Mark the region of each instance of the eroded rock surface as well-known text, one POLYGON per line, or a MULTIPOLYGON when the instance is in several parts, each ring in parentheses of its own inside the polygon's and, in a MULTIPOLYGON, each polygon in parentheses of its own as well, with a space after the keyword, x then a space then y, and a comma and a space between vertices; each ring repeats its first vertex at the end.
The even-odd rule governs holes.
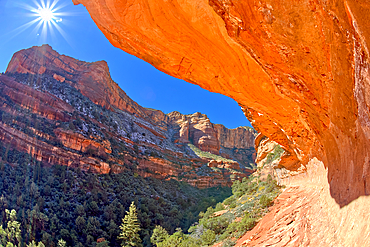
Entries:
POLYGON ((306 172, 286 177, 282 182, 288 186, 275 200, 275 205, 270 208, 270 212, 258 223, 256 227, 239 239, 235 246, 251 246, 256 247, 261 246, 315 246, 332 247, 343 246, 347 247, 356 246, 370 246, 370 240, 368 219, 370 218, 370 212, 367 207, 370 202, 370 198, 365 196, 359 198, 344 207, 340 207, 332 197, 330 193, 329 185, 327 181, 328 170, 321 161, 315 158, 310 160, 306 167, 306 172))
POLYGON ((206 89, 232 97, 244 108, 245 113, 256 129, 272 140, 280 144, 287 152, 291 161, 284 166, 289 169, 297 169, 313 157, 318 157, 329 169, 328 179, 332 195, 342 206, 361 196, 370 192, 370 176, 368 172, 369 140, 369 115, 367 99, 369 89, 368 62, 368 42, 370 31, 368 27, 370 4, 354 0, 317 2, 313 1, 282 1, 270 0, 266 1, 200 0, 185 1, 145 0, 73 0, 75 4, 81 3, 85 6, 98 26, 113 45, 149 62, 159 69, 171 75, 199 85, 206 89))
MULTIPOLYGON (((112 44, 150 63, 159 69, 171 75, 199 85, 208 90, 229 96, 238 102, 255 128, 270 140, 276 142, 286 150, 283 165, 300 179, 299 186, 307 186, 301 175, 310 159, 317 158, 323 166, 327 176, 311 177, 314 185, 319 179, 325 189, 326 203, 320 203, 322 210, 314 205, 314 201, 308 199, 308 207, 316 209, 309 212, 311 219, 319 220, 321 211, 331 212, 330 217, 324 218, 336 224, 318 224, 316 229, 327 234, 309 235, 294 237, 294 229, 288 226, 296 242, 287 239, 287 245, 298 246, 299 242, 312 246, 334 246, 342 241, 344 246, 368 246, 367 223, 363 222, 364 217, 369 220, 368 210, 364 206, 370 192, 369 158, 370 154, 370 117, 369 106, 370 78, 369 71, 370 3, 356 0, 332 1, 307 1, 269 0, 261 1, 207 0, 174 1, 160 0, 72 0, 76 4, 82 3, 90 13, 94 21, 112 44), (352 213, 354 218, 362 222, 358 224, 348 219, 348 213, 352 213), (334 236, 336 240, 331 244, 324 241, 334 236), (348 232, 356 228, 355 239, 348 232), (360 206, 357 212, 353 204, 360 206), (314 240, 308 243, 311 236, 314 240)), ((313 232, 302 223, 292 224, 305 232, 313 232)), ((304 202, 305 192, 296 199, 304 202)), ((276 234, 270 231, 266 238, 272 238, 276 234)), ((322 194, 314 192, 315 196, 322 194)), ((289 207, 287 202, 283 207, 289 207)))

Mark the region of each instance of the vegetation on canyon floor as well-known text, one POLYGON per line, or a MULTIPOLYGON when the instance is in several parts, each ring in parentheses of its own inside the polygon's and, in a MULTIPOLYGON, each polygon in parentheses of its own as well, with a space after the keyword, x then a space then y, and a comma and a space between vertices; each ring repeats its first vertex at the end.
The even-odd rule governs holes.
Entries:
POLYGON ((86 173, 63 166, 43 167, 39 164, 35 166, 25 165, 10 166, 2 164, 0 208, 2 213, 2 223, 0 227, 0 246, 28 246, 32 247, 55 246, 124 246, 142 246, 141 241, 144 246, 173 247, 211 246, 216 242, 222 242, 224 246, 233 246, 236 240, 247 231, 252 229, 261 217, 266 213, 273 200, 280 193, 280 188, 270 175, 266 181, 261 181, 252 176, 233 183, 231 196, 215 205, 216 201, 228 194, 226 188, 219 188, 200 190, 185 184, 174 181, 161 181, 151 178, 143 178, 132 172, 119 174, 101 175, 86 173), (194 223, 197 219, 196 214, 209 205, 214 205, 199 213, 199 221, 194 223), (132 198, 129 211, 124 211, 132 198), (135 205, 139 205, 138 212, 135 205))
POLYGON ((171 235, 162 227, 157 225, 153 232, 151 239, 152 243, 159 247, 183 247, 210 246, 217 242, 222 242, 222 246, 226 247, 234 245, 236 240, 240 237, 247 231, 252 229, 263 215, 267 213, 268 207, 272 205, 273 200, 280 192, 281 187, 277 185, 276 181, 269 175, 266 181, 261 181, 257 178, 253 176, 248 178, 244 178, 242 182, 238 181, 234 182, 232 188, 233 195, 225 199, 222 203, 218 203, 215 207, 209 207, 205 212, 201 212, 199 221, 188 229, 188 234, 183 233, 181 229, 177 229, 175 233, 171 235))
POLYGON ((106 246, 102 243, 112 246, 120 246, 121 241, 118 237, 120 233, 119 228, 132 200, 136 206, 141 229, 139 233, 144 246, 151 246, 150 237, 156 225, 162 225, 168 232, 173 233, 177 227, 186 231, 198 218, 199 212, 206 210, 209 206, 213 206, 231 194, 230 188, 223 188, 219 187, 202 190, 191 186, 186 183, 173 180, 165 181, 152 178, 144 178, 128 168, 125 172, 118 174, 109 174, 101 175, 61 166, 45 167, 26 154, 20 153, 14 150, 9 150, 2 147, 1 154, 3 158, 0 169, 0 199, 1 225, 5 227, 9 218, 5 210, 15 210, 20 229, 20 242, 14 246, 24 246, 28 244, 41 242, 46 246, 57 246, 60 240, 66 241, 66 246, 106 246), (19 158, 18 162, 14 162, 15 157, 19 158))
POLYGON ((0 205, 1 215, 0 233, 3 246, 7 246, 7 225, 13 224, 17 237, 14 241, 14 246, 121 246, 122 240, 118 238, 122 231, 122 221, 125 217, 130 204, 137 206, 137 218, 140 225, 139 235, 143 246, 209 246, 216 242, 223 242, 223 246, 233 246, 234 241, 251 229, 262 216, 266 213, 274 198, 278 195, 280 188, 270 176, 265 182, 253 176, 233 183, 231 196, 230 188, 213 188, 200 190, 185 183, 173 180, 167 181, 140 177, 135 171, 128 168, 124 173, 100 175, 63 166, 44 167, 41 163, 34 160, 29 155, 1 147, 0 205))

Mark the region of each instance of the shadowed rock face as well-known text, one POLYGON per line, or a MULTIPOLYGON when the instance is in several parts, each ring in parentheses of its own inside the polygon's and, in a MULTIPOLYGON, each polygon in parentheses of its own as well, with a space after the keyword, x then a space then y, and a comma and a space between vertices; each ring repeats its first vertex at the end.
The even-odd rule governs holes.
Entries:
MULTIPOLYGON (((3 148, 29 154, 37 160, 46 164, 56 164, 76 167, 101 173, 119 172, 125 169, 136 169, 140 175, 168 179, 172 178, 188 182, 198 187, 229 186, 233 183, 231 178, 242 179, 253 172, 250 168, 255 152, 253 144, 256 133, 255 129, 244 127, 230 129, 211 123, 205 114, 183 115, 177 112, 166 114, 158 110, 144 108, 135 102, 111 79, 108 67, 105 61, 89 63, 59 54, 47 45, 19 51, 14 54, 5 74, 0 75, 0 145, 0 152, 3 148), (210 152, 199 156, 187 145, 192 143, 200 150, 210 152)), ((14 152, 18 158, 20 153, 14 152)))
POLYGON ((369 99, 370 88, 368 43, 370 36, 370 28, 368 28, 370 4, 363 1, 307 1, 269 0, 265 1, 201 0, 182 1, 148 0, 72 0, 76 4, 82 3, 90 13, 94 21, 112 44, 150 63, 159 69, 171 75, 199 85, 208 90, 229 96, 238 102, 255 128, 270 139, 278 143, 287 151, 284 166, 293 171, 314 157, 323 161, 328 170, 328 179, 332 196, 343 206, 360 196, 370 194, 369 151, 370 126, 369 99))

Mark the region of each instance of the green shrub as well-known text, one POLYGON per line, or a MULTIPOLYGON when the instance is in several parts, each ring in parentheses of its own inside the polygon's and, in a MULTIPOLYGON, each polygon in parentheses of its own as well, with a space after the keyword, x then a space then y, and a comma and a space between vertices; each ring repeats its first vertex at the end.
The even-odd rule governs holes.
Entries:
POLYGON ((284 152, 284 150, 280 145, 276 145, 271 153, 268 154, 267 157, 265 164, 268 164, 276 160, 281 157, 281 156, 284 152))
POLYGON ((261 196, 259 201, 262 207, 269 207, 272 203, 273 199, 264 194, 264 195, 261 196))
POLYGON ((224 205, 220 202, 218 203, 217 204, 215 208, 216 213, 218 211, 224 210, 225 209, 224 205))
POLYGON ((165 241, 164 241, 157 243, 157 247, 179 247, 184 238, 184 235, 181 229, 177 229, 177 231, 173 234, 166 238, 165 241))
POLYGON ((169 236, 168 232, 162 227, 159 225, 157 225, 153 231, 152 235, 150 239, 151 243, 156 245, 157 247, 159 242, 160 243, 161 243, 165 241, 169 236))
POLYGON ((202 245, 201 240, 199 239, 197 239, 187 235, 188 236, 185 236, 183 241, 181 242, 180 247, 198 247, 202 245))
POLYGON ((255 225, 256 223, 256 219, 254 218, 249 217, 249 215, 246 215, 240 222, 237 227, 237 229, 239 232, 243 232, 251 230, 255 225))
POLYGON ((227 228, 229 224, 232 220, 225 215, 222 215, 222 216, 210 218, 206 218, 200 219, 199 223, 204 225, 204 227, 213 231, 217 234, 221 234, 227 228))
POLYGON ((199 214, 199 224, 190 228, 189 231, 190 235, 183 234, 183 240, 175 246, 183 247, 196 246, 205 246, 213 244, 215 240, 224 241, 222 246, 234 246, 236 242, 232 239, 238 239, 247 231, 251 230, 255 226, 257 222, 267 211, 267 207, 271 205, 274 198, 278 195, 280 188, 272 178, 268 177, 266 181, 261 181, 253 177, 245 178, 241 181, 235 181, 232 187, 233 196, 226 198, 223 203, 218 203, 215 208, 209 207, 206 211, 199 214), (215 212, 225 209, 224 205, 229 205, 228 210, 224 214, 217 216, 214 215, 215 212), (235 218, 243 216, 241 220, 237 222, 235 218), (195 240, 201 240, 201 243, 195 240))
POLYGON ((214 231, 208 229, 208 230, 205 231, 201 237, 202 243, 204 245, 210 245, 214 243, 216 239, 216 235, 214 231))
MULTIPOLYGON (((138 211, 137 216, 143 230, 139 233, 145 247, 151 246, 150 237, 155 225, 161 225, 172 234, 177 226, 185 230, 198 220, 199 211, 206 211, 208 219, 214 213, 214 209, 210 207, 207 213, 207 208, 215 205, 231 194, 230 188, 211 188, 202 190, 174 180, 170 181, 163 181, 152 178, 142 178, 134 171, 128 170, 119 174, 108 174, 100 175, 62 166, 44 167, 25 154, 6 148, 0 142, 0 156, 4 162, 0 184, 0 201, 10 209, 16 208, 18 212, 17 219, 21 222, 34 222, 31 229, 28 224, 21 225, 22 240, 31 237, 37 242, 43 241, 46 246, 56 246, 59 239, 63 238, 69 246, 94 246, 99 237, 104 237, 111 247, 121 246, 117 238, 120 232, 119 226, 131 202, 135 201, 138 211), (13 167, 7 164, 9 160, 17 160, 18 165, 13 167)), ((5 212, 4 207, 0 211, 0 225, 5 226, 5 212)), ((190 237, 187 241, 195 246, 202 246, 190 237)), ((215 228, 218 224, 216 220, 213 224, 215 228)))
POLYGON ((224 200, 223 204, 228 205, 229 205, 234 202, 235 202, 235 197, 233 196, 229 197, 228 198, 224 200))

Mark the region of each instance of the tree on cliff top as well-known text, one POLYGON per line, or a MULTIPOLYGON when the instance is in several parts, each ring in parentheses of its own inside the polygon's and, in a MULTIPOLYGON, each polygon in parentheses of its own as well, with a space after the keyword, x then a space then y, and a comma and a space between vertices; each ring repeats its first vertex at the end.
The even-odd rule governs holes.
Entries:
POLYGON ((140 246, 141 247, 142 246, 140 237, 138 233, 140 230, 140 225, 137 218, 136 206, 135 205, 133 200, 127 213, 125 216, 123 220, 122 218, 122 223, 119 228, 121 229, 121 232, 118 238, 123 240, 121 244, 122 247, 140 246))

